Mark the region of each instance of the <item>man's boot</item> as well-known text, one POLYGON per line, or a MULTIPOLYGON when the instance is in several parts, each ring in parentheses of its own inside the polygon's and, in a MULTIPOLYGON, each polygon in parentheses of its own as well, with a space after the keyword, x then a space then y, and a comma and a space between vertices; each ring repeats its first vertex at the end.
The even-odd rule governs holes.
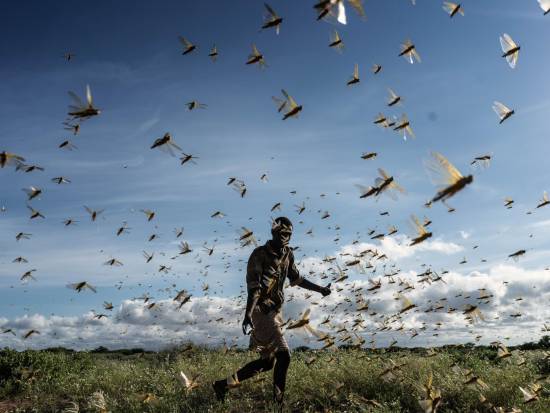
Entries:
POLYGON ((226 378, 222 380, 218 380, 212 383, 212 386, 216 394, 217 401, 224 402, 225 398, 225 396, 228 390, 227 382, 226 378))
POLYGON ((273 398, 278 407, 278 413, 282 413, 284 405, 284 392, 280 390, 278 386, 274 384, 273 391, 273 398))

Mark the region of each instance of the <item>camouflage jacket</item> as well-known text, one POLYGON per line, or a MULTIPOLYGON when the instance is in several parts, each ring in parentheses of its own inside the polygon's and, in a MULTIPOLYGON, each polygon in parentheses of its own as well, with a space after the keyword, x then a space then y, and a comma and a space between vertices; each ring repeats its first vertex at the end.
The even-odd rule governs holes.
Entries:
POLYGON ((285 278, 288 277, 291 286, 299 285, 303 279, 300 275, 294 261, 293 251, 288 246, 284 247, 280 256, 272 247, 271 241, 267 241, 264 245, 257 247, 252 253, 248 261, 246 278, 247 284, 248 294, 258 294, 260 298, 256 304, 265 314, 271 310, 276 310, 280 309, 284 301, 284 294, 283 290, 284 286, 285 278))

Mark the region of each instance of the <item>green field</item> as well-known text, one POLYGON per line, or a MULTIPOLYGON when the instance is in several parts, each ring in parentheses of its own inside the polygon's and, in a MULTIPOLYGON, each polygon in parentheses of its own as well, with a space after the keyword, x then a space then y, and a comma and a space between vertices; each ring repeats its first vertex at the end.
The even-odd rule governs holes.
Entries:
MULTIPOLYGON (((507 413, 514 407, 524 412, 550 412, 550 352, 542 350, 513 351, 510 357, 498 359, 496 349, 488 347, 448 347, 444 349, 393 349, 381 350, 345 349, 316 351, 301 349, 294 349, 288 375, 285 412, 423 412, 418 401, 424 395, 423 386, 431 372, 433 376, 433 387, 440 390, 442 399, 437 412, 499 411, 493 408, 499 406, 507 413), (538 400, 525 404, 519 385, 524 388, 538 380, 541 385, 538 400), (484 389, 463 384, 473 374, 488 386, 484 389), (382 377, 382 373, 394 365, 400 366, 382 377), (485 403, 480 402, 480 393, 487 399, 485 403), (367 400, 375 400, 380 406, 375 406, 367 400)), ((271 372, 262 373, 231 390, 223 404, 216 401, 210 382, 234 373, 241 365, 257 357, 254 352, 235 350, 218 351, 197 347, 185 351, 177 350, 158 352, 75 352, 59 349, 20 352, 6 349, 0 351, 0 412, 108 412, 255 412, 272 411, 271 372), (191 377, 199 373, 197 387, 188 392, 176 377, 180 370, 191 377)))

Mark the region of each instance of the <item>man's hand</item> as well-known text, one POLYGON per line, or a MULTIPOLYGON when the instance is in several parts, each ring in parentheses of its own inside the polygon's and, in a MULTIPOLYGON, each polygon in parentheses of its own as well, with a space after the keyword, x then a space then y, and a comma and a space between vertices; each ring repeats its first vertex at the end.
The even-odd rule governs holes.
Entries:
POLYGON ((251 333, 254 328, 254 326, 251 317, 248 313, 245 313, 245 316, 243 320, 242 325, 243 334, 248 335, 251 333), (246 331, 247 326, 250 326, 250 329, 247 333, 247 329, 246 331))
POLYGON ((323 296, 324 297, 331 294, 331 290, 330 289, 331 284, 330 282, 327 286, 323 287, 322 287, 321 291, 320 291, 323 296))
POLYGON ((331 283, 324 287, 312 282, 305 278, 303 278, 300 284, 298 284, 300 287, 313 291, 321 293, 323 297, 328 295, 331 293, 330 289, 331 283))

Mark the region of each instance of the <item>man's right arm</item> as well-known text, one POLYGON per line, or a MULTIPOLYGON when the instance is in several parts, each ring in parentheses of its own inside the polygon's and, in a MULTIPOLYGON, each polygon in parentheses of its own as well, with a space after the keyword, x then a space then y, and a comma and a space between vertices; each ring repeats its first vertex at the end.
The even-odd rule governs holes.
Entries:
POLYGON ((260 249, 255 249, 248 260, 247 269, 247 275, 246 277, 248 294, 246 310, 246 315, 251 316, 254 309, 260 297, 261 287, 262 266, 260 249))
POLYGON ((245 311, 246 316, 250 317, 251 319, 255 306, 256 306, 260 296, 258 289, 257 294, 255 290, 252 295, 249 291, 248 295, 246 309, 246 313, 245 311))

